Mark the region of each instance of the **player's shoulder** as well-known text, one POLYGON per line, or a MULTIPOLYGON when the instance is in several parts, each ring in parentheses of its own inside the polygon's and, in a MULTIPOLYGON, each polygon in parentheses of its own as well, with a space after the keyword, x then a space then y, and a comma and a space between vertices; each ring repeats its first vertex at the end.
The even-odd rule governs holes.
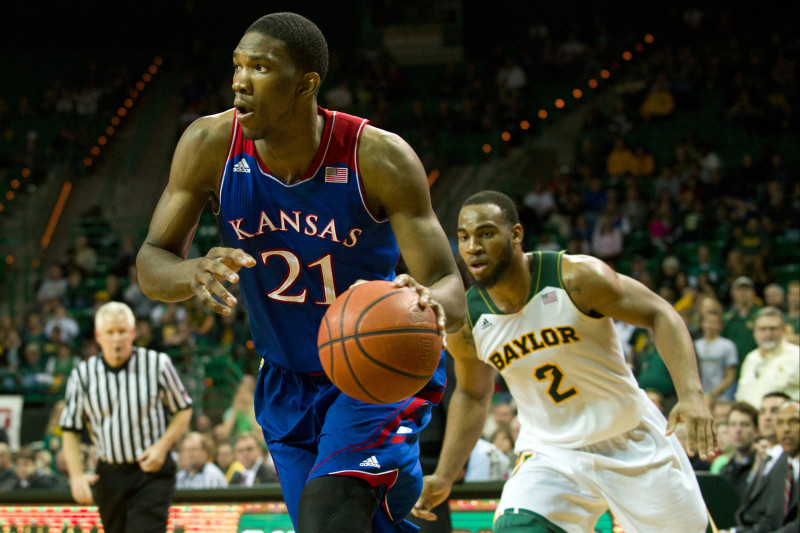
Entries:
POLYGON ((399 135, 368 124, 363 128, 359 149, 359 159, 362 167, 401 165, 416 156, 409 144, 399 135))
POLYGON ((205 139, 211 140, 218 139, 223 139, 226 143, 230 138, 232 133, 235 110, 231 109, 215 114, 203 116, 196 119, 187 127, 185 133, 205 139))
POLYGON ((579 254, 572 254, 562 253, 560 269, 561 267, 562 276, 565 280, 568 278, 579 280, 592 281, 601 281, 608 278, 610 273, 614 273, 613 269, 600 259, 589 255, 579 254))

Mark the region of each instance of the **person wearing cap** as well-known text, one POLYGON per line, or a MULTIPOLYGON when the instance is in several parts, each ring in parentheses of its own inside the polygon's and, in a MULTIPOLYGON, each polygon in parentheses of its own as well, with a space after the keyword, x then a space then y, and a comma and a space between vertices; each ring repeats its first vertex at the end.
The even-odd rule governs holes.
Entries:
MULTIPOLYGON (((742 356, 749 353, 757 348, 753 333, 755 318, 759 308, 756 302, 756 295, 753 280, 746 276, 740 276, 734 280, 731 286, 732 307, 723 315, 723 329, 721 336, 733 341, 740 356, 740 362, 744 360, 742 356)), ((737 370, 737 377, 740 376, 741 364, 737 370)))
POLYGON ((768 306, 758 311, 755 319, 754 336, 758 347, 747 355, 742 365, 736 395, 736 401, 745 401, 756 407, 760 406, 763 398, 768 393, 775 391, 783 392, 794 400, 800 399, 800 346, 786 342, 783 338, 785 331, 783 313, 777 308, 768 306))

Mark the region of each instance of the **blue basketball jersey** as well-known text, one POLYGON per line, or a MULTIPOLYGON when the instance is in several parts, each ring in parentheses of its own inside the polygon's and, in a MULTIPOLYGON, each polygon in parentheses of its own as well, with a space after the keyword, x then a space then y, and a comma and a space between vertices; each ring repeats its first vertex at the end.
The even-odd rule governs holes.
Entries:
POLYGON ((277 179, 260 159, 253 141, 247 140, 235 118, 229 152, 219 188, 220 209, 217 220, 224 246, 245 250, 257 261, 254 267, 239 270, 241 294, 247 308, 255 349, 262 358, 284 368, 303 373, 322 372, 317 349, 318 328, 324 313, 336 297, 358 280, 393 279, 400 252, 387 219, 380 219, 367 208, 358 167, 358 145, 367 120, 319 108, 326 121, 319 149, 306 175, 299 181, 288 185, 277 179))

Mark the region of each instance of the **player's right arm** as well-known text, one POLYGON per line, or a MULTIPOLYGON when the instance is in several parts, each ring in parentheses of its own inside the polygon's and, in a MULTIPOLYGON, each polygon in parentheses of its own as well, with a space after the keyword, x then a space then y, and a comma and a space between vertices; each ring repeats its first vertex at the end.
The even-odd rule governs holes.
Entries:
POLYGON ((208 308, 226 315, 237 302, 222 282, 238 282, 238 270, 243 266, 254 266, 255 260, 241 250, 221 247, 212 248, 205 257, 186 259, 203 209, 209 200, 217 201, 217 190, 229 147, 233 116, 233 110, 227 112, 199 119, 187 128, 177 145, 172 162, 169 181, 157 205, 151 221, 148 234, 137 256, 139 283, 144 294, 150 298, 163 301, 181 301, 196 295, 208 308), (222 301, 214 300, 215 295, 222 301))
POLYGON ((479 360, 468 322, 457 332, 447 334, 448 352, 454 357, 456 380, 456 386, 449 404, 443 444, 436 470, 432 475, 425 476, 422 492, 412 512, 416 516, 428 520, 436 520, 436 515, 429 511, 447 498, 453 484, 460 474, 481 434, 490 408, 494 387, 495 369, 479 360))

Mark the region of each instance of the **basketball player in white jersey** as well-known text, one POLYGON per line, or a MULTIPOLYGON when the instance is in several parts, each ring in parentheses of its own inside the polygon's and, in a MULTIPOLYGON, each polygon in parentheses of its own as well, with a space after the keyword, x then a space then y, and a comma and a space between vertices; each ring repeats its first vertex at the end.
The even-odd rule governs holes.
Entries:
POLYGON ((512 199, 500 193, 486 190, 470 197, 461 208, 457 231, 460 254, 475 283, 467 292, 468 322, 460 332, 448 335, 448 350, 455 359, 457 384, 448 411, 445 439, 436 472, 425 477, 423 490, 413 512, 421 518, 434 519, 429 510, 445 499, 481 433, 491 400, 496 370, 501 373, 517 403, 521 428, 515 449, 520 458, 503 491, 495 517, 494 532, 591 532, 600 516, 609 508, 626 533, 695 533, 714 530, 687 455, 672 432, 678 423, 686 423, 687 448, 704 459, 717 447, 713 419, 705 403, 691 339, 682 319, 670 304, 633 279, 617 273, 597 258, 552 252, 523 253, 523 229, 512 199), (677 390, 678 400, 667 421, 639 387, 626 362, 611 319, 615 319, 654 330, 657 350, 664 359, 677 390))

